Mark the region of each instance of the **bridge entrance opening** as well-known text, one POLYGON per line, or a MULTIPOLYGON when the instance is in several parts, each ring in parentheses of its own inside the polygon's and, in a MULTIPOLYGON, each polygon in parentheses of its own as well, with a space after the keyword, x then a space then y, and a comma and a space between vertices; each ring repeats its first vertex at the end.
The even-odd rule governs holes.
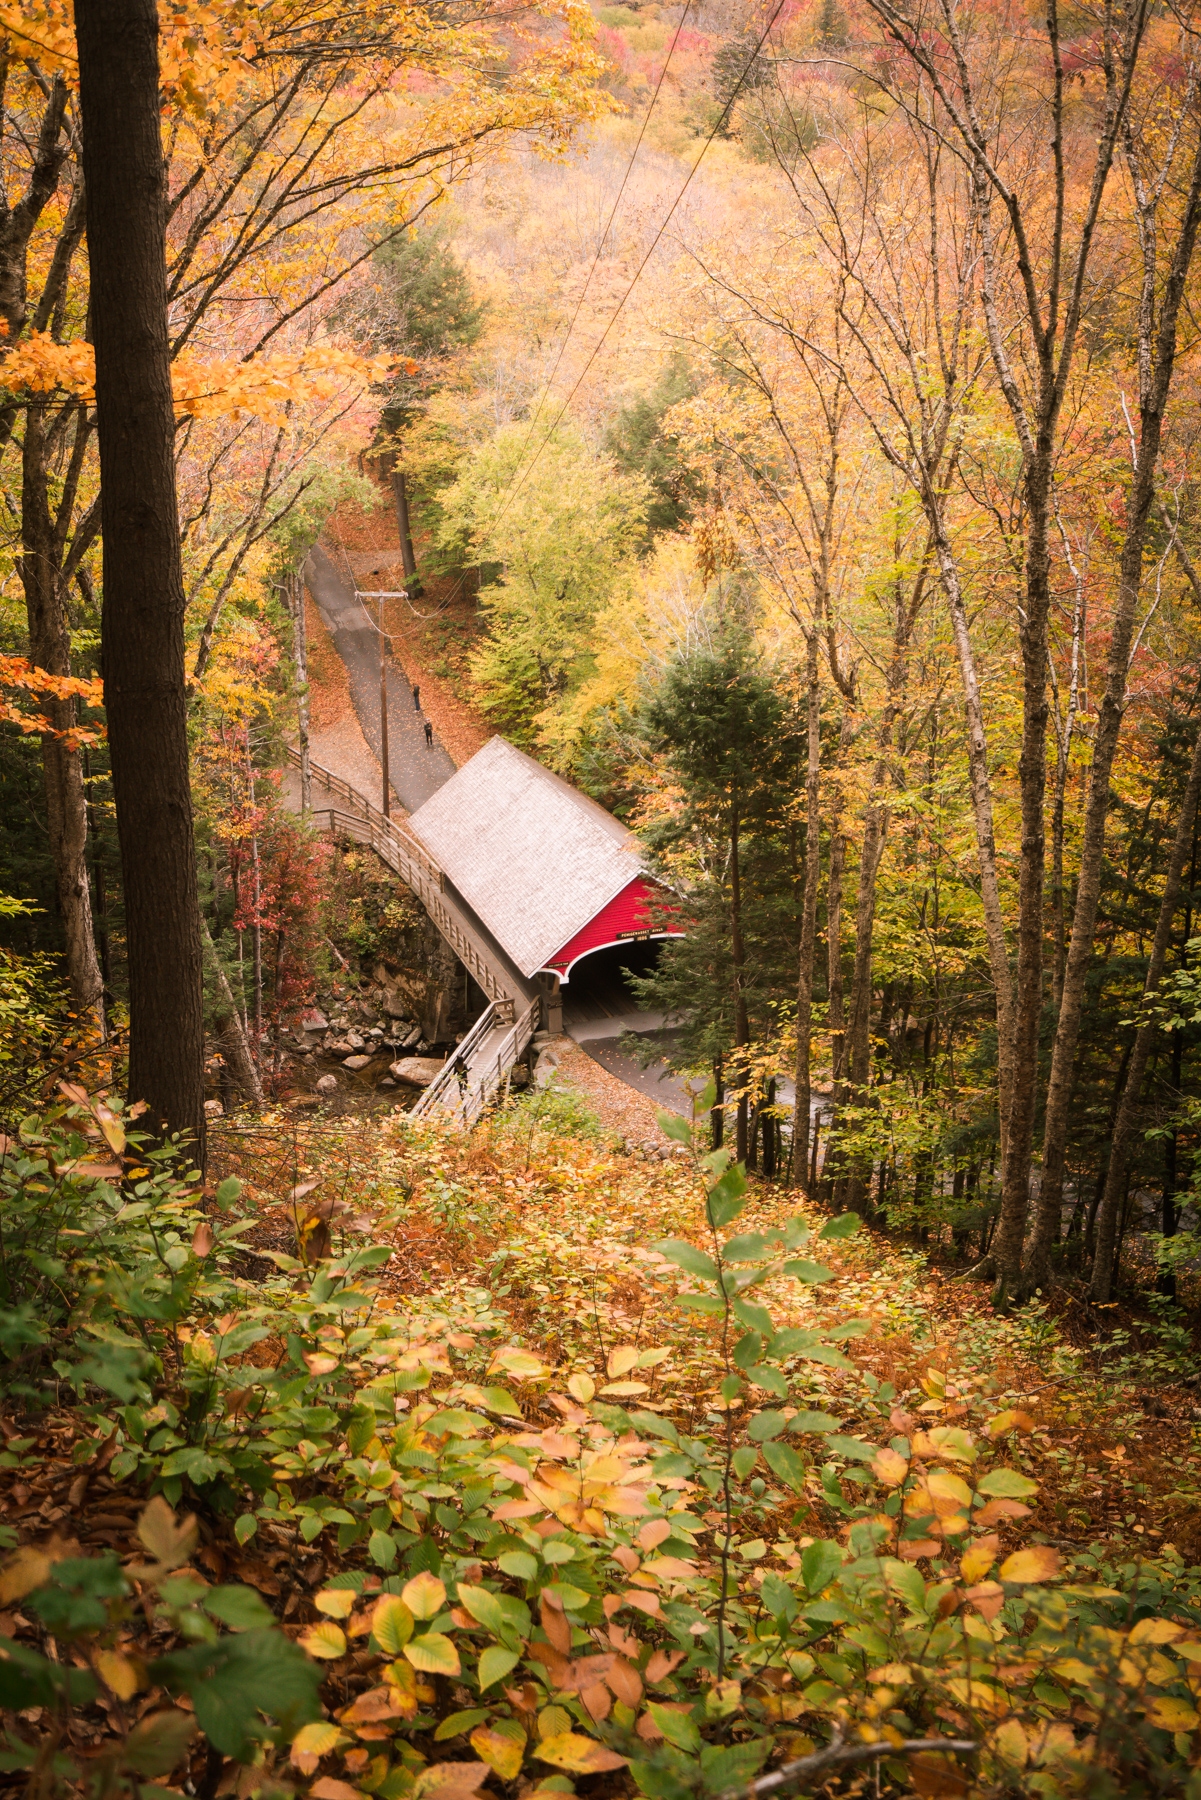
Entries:
POLYGON ((583 956, 571 969, 569 981, 561 987, 564 1028, 571 1036, 577 1035, 573 1027, 615 1024, 616 1031, 639 1028, 633 1016, 645 1011, 645 1003, 639 999, 629 981, 630 974, 641 977, 654 972, 662 942, 653 940, 608 946, 583 956))

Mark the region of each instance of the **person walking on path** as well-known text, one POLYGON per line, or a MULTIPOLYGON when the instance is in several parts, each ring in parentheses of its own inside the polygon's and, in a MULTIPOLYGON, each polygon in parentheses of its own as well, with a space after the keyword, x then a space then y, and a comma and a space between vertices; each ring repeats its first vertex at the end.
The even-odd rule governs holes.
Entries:
POLYGON ((425 739, 427 749, 433 749, 434 736, 432 724, 427 719, 424 725, 425 739))
POLYGON ((420 690, 418 685, 414 684, 412 687, 412 695, 414 710, 420 712, 420 690))

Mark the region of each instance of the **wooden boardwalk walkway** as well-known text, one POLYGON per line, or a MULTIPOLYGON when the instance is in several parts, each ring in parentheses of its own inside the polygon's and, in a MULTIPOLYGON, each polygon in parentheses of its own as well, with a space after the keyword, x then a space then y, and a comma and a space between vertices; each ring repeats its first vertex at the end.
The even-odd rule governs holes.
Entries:
MULTIPOLYGON (((308 815, 316 830, 369 845, 418 898, 441 935, 490 1001, 487 1008, 412 1110, 416 1116, 442 1111, 470 1125, 507 1086, 512 1067, 524 1054, 540 1022, 541 1000, 538 984, 523 976, 449 883, 418 838, 402 823, 390 818, 345 780, 318 764, 310 763, 311 809, 308 815)), ((283 785, 283 798, 292 810, 300 812, 300 782, 294 773, 283 785)), ((293 770, 299 771, 300 753, 289 746, 288 757, 293 770)))

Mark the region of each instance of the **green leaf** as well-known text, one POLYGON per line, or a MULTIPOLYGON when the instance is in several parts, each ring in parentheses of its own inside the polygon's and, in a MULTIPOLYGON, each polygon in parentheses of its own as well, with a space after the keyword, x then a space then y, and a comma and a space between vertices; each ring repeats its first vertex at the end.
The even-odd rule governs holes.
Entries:
POLYGON ((536 1578, 538 1565, 536 1559, 530 1552, 520 1551, 508 1551, 498 1557, 497 1564, 501 1571, 518 1579, 530 1582, 536 1578))
POLYGON ((677 1451, 656 1457, 652 1465, 652 1474, 657 1481, 679 1478, 690 1478, 694 1472, 693 1462, 685 1455, 677 1451))
POLYGON ((258 1527, 258 1521, 255 1515, 250 1513, 244 1513, 237 1518, 234 1527, 235 1538, 240 1545, 245 1545, 255 1534, 258 1527))
POLYGON ((773 1410, 766 1410, 758 1413, 748 1423, 747 1434, 755 1443, 763 1443, 778 1436, 789 1422, 781 1412, 773 1410))
POLYGON ((276 1628, 220 1637, 215 1643, 194 1645, 158 1660, 149 1667, 150 1681, 190 1696, 199 1726, 218 1750, 242 1762, 252 1761, 255 1742, 269 1734, 260 1714, 272 1715, 290 1738, 302 1724, 320 1715, 318 1694, 323 1671, 276 1628))
POLYGON ((203 1605, 205 1611, 236 1632, 268 1628, 275 1624, 275 1617, 255 1589, 239 1585, 215 1587, 204 1596, 203 1605))
POLYGON ((796 1432, 823 1433, 837 1431, 841 1421, 825 1413, 816 1411, 802 1411, 794 1415, 788 1422, 788 1430, 796 1432))
POLYGON ((1024 1499, 1038 1493, 1038 1483, 1006 1467, 988 1471, 977 1483, 978 1492, 986 1496, 1024 1499))
POLYGON ((667 1239, 656 1242, 652 1247, 669 1261, 688 1273, 710 1281, 716 1281, 718 1277, 718 1268, 711 1258, 688 1242, 677 1239, 667 1239))
POLYGON ((717 1183, 711 1188, 707 1197, 707 1209, 709 1220, 715 1229, 720 1229, 732 1222, 743 1209, 748 1199, 746 1176, 741 1164, 735 1164, 728 1168, 717 1183))
POLYGON ((834 1271, 825 1266, 803 1259, 790 1259, 783 1264, 784 1272, 807 1284, 813 1285, 825 1282, 834 1278, 834 1271))
POLYGON ((721 1793, 729 1789, 743 1787, 755 1777, 772 1745, 770 1737, 726 1747, 707 1745, 701 1750, 701 1768, 703 1784, 708 1793, 721 1793))
POLYGON ((659 1128, 669 1137, 676 1141, 691 1146, 693 1138, 693 1128, 690 1122, 681 1116, 660 1109, 656 1115, 659 1128))
POLYGON ((512 1597, 494 1593, 484 1588, 460 1582, 458 1589, 459 1603, 480 1623, 497 1636, 506 1639, 510 1645, 528 1638, 532 1629, 532 1621, 529 1609, 523 1602, 512 1597))
POLYGON ((474 1708, 455 1712, 442 1720, 433 1734, 435 1741, 444 1741, 466 1733, 489 1718, 490 1714, 487 1708, 474 1708))
POLYGON ((894 1558, 884 1558, 881 1563, 888 1586, 896 1593, 917 1613, 925 1613, 927 1592, 925 1580, 914 1566, 894 1558))
POLYGON ((649 1702, 646 1710, 666 1741, 682 1751, 695 1754, 700 1750, 702 1741, 697 1723, 689 1714, 680 1713, 654 1702, 649 1702))
POLYGON ((872 1446, 852 1437, 840 1435, 831 1435, 826 1440, 829 1449, 837 1454, 853 1460, 869 1463, 878 1453, 878 1447, 872 1446))
POLYGON ((749 1476, 756 1466, 758 1459, 758 1452, 754 1446, 742 1446, 734 1451, 732 1459, 732 1467, 735 1474, 740 1480, 749 1476))
POLYGON ((805 1466, 795 1451, 786 1444, 769 1441, 762 1444, 762 1455, 769 1468, 795 1491, 804 1492, 805 1466))
POLYGON ((677 1295, 678 1304, 690 1310, 713 1316, 719 1316, 725 1312, 725 1303, 720 1295, 690 1294, 677 1295))
POLYGON ((744 1370, 750 1369, 757 1364, 763 1348, 763 1339, 761 1333, 752 1330, 745 1333, 736 1343, 732 1354, 735 1365, 744 1370))
POLYGON ((678 1446, 680 1440, 678 1430, 672 1421, 644 1411, 632 1411, 629 1416, 634 1427, 641 1433, 664 1439, 670 1443, 678 1446))
POLYGON ((414 1627, 414 1618, 410 1609, 399 1595, 389 1594, 382 1597, 377 1603, 372 1616, 372 1640, 384 1653, 392 1657, 398 1656, 411 1638, 414 1627))
POLYGON ((778 1240, 778 1234, 772 1233, 770 1237, 760 1233, 744 1233, 728 1239, 722 1247, 722 1256, 724 1261, 737 1262, 748 1262, 764 1257, 778 1240))
POLYGON ((801 1574, 807 1590, 812 1596, 821 1593, 838 1574, 842 1566, 842 1555, 839 1546, 829 1540, 817 1540, 806 1548, 802 1555, 801 1574))
POLYGON ((231 1176, 222 1180, 216 1189, 214 1197, 217 1207, 224 1212, 230 1210, 242 1193, 242 1182, 236 1177, 231 1176))
POLYGON ((860 1216, 852 1211, 840 1215, 825 1222, 818 1233, 819 1239, 827 1241, 845 1239, 859 1231, 862 1222, 860 1216))
POLYGON ((522 1419, 521 1408, 507 1390, 497 1386, 488 1386, 481 1390, 482 1398, 481 1402, 487 1410, 505 1417, 522 1419))
POLYGON ((398 1550, 395 1540, 387 1531, 373 1530, 370 1535, 368 1546, 368 1555, 377 1566, 386 1569, 391 1568, 396 1561, 398 1550))
POLYGON ((459 1654, 452 1640, 442 1633, 428 1632, 404 1645, 403 1654, 413 1668, 421 1672, 458 1676, 461 1671, 459 1654))
POLYGON ((141 1720, 126 1740, 123 1753, 124 1760, 134 1772, 146 1777, 167 1775, 180 1763, 196 1730, 196 1719, 181 1711, 170 1709, 153 1714, 141 1720))
POLYGON ((481 1694, 509 1674, 520 1660, 520 1652, 498 1645, 487 1647, 480 1655, 478 1666, 478 1683, 481 1694))
POLYGON ((759 1364, 747 1371, 748 1377, 754 1384, 779 1398, 786 1398, 789 1392, 787 1380, 780 1371, 764 1364, 759 1364))
POLYGON ((731 1302, 731 1311, 746 1328, 759 1332, 765 1339, 771 1340, 775 1334, 774 1325, 770 1314, 765 1307, 737 1298, 731 1302))

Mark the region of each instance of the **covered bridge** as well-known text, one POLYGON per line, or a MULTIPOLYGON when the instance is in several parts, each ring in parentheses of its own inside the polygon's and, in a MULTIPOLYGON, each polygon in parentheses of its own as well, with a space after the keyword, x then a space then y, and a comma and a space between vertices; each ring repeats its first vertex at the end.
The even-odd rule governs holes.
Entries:
POLYGON ((523 976, 546 989, 548 1024, 557 1030, 561 1015, 558 991, 584 956, 624 942, 679 935, 652 916, 651 902, 666 900, 666 893, 642 868, 636 837, 600 805, 498 736, 493 738, 410 817, 407 828, 419 838, 442 873, 523 976))

